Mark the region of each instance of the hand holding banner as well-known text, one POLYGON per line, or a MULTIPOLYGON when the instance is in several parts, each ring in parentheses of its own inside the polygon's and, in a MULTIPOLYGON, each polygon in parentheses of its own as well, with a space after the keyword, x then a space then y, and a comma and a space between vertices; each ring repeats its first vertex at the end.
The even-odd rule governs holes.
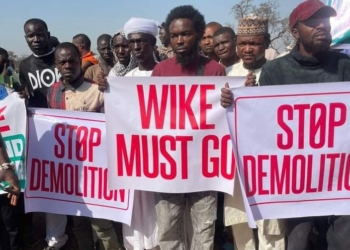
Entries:
MULTIPOLYGON (((0 131, 9 157, 11 162, 15 164, 16 168, 16 171, 21 189, 23 191, 26 183, 25 182, 26 177, 25 168, 26 141, 25 138, 27 125, 26 124, 27 117, 26 116, 26 109, 25 104, 23 99, 20 99, 17 93, 12 93, 4 99, 0 101, 0 131)), ((3 183, 5 188, 9 187, 9 183, 3 183)), ((0 194, 6 193, 0 189, 0 194)))
POLYGON ((230 127, 234 127, 233 140, 237 150, 240 176, 244 182, 244 189, 255 220, 330 215, 348 215, 350 203, 349 193, 350 189, 350 120, 348 116, 350 107, 350 83, 329 83, 327 84, 312 84, 238 89, 234 91, 234 112, 227 114, 235 117, 228 117, 230 127))
POLYGON ((152 77, 141 78, 137 77, 127 78, 114 77, 108 79, 110 86, 110 92, 105 95, 107 133, 111 136, 107 138, 108 151, 108 162, 110 174, 109 182, 111 188, 126 188, 157 192, 182 193, 212 190, 220 191, 232 194, 235 165, 232 152, 232 147, 225 120, 225 110, 219 105, 220 91, 225 82, 239 81, 244 84, 244 78, 203 77, 174 77, 170 78, 152 77))
POLYGON ((104 114, 70 111, 39 109, 32 111, 34 115, 29 119, 27 179, 28 181, 25 196, 26 213, 36 211, 72 215, 78 215, 112 220, 130 224, 133 205, 133 191, 124 189, 116 190, 108 190, 108 178, 106 138, 104 114))

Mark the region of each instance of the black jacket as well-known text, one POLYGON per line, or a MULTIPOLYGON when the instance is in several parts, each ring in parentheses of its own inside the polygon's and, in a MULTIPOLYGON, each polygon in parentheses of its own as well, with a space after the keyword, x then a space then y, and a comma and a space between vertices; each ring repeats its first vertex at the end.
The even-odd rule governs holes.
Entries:
POLYGON ((350 58, 346 55, 341 53, 329 51, 324 53, 321 58, 309 57, 304 57, 300 55, 296 46, 290 53, 282 57, 268 62, 262 67, 262 71, 259 80, 260 86, 273 85, 295 84, 312 83, 337 82, 350 81, 350 58))

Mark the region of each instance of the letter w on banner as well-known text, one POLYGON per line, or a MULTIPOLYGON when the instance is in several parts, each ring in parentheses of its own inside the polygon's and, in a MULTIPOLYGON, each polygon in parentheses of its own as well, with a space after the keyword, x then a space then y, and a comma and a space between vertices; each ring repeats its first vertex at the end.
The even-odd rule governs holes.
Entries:
POLYGON ((118 221, 130 225, 133 206, 133 190, 108 190, 107 150, 106 145, 105 120, 104 114, 85 112, 75 112, 58 110, 38 109, 31 111, 35 114, 29 120, 27 175, 28 182, 26 187, 25 200, 26 212, 43 212, 100 218, 118 221))
POLYGON ((136 77, 128 78, 112 77, 108 79, 110 86, 110 91, 105 96, 108 155, 109 179, 110 188, 126 188, 156 192, 181 193, 211 190, 221 191, 233 195, 233 182, 235 171, 235 163, 233 159, 232 147, 225 117, 225 110, 220 105, 220 90, 227 81, 233 86, 237 81, 244 85, 244 78, 203 77, 171 77, 166 78, 156 77, 136 77))
POLYGON ((349 196, 350 186, 350 118, 350 83, 327 83, 323 84, 312 84, 234 89, 234 111, 226 113, 238 156, 239 172, 244 184, 242 188, 245 192, 255 220, 330 215, 349 215, 350 200, 349 196))

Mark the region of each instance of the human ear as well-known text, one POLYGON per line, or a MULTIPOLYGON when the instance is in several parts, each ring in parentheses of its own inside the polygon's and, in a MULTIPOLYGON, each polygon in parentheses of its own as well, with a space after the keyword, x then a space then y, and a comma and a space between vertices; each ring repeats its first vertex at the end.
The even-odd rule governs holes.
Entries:
POLYGON ((295 40, 299 40, 300 37, 298 29, 296 27, 291 30, 292 36, 293 36, 295 40))

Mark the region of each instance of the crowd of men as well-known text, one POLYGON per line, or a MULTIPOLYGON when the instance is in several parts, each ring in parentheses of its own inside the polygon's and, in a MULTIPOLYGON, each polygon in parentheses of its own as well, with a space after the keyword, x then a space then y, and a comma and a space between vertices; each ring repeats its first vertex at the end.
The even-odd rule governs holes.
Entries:
MULTIPOLYGON (((267 57, 270 41, 267 19, 257 16, 248 16, 239 20, 236 32, 215 22, 206 23, 202 14, 191 6, 180 6, 171 10, 164 23, 158 26, 154 21, 142 18, 132 18, 125 23, 124 27, 112 35, 103 34, 97 38, 98 57, 91 50, 91 41, 87 35, 79 34, 73 37, 71 42, 60 42, 50 34, 47 24, 41 19, 31 19, 24 23, 25 40, 33 53, 20 64, 18 79, 10 63, 7 51, 0 47, 1 99, 14 89, 26 100, 27 107, 35 107, 79 111, 104 112, 104 92, 108 87, 107 76, 130 77, 136 76, 151 77, 192 76, 246 76, 245 86, 257 86, 350 81, 350 60, 348 56, 331 50, 330 17, 336 16, 336 11, 317 0, 308 0, 297 6, 290 15, 289 26, 296 43, 290 53, 276 59, 267 57), (158 34, 163 46, 156 47, 158 34)), ((95 238, 99 239, 99 249, 112 250, 124 249, 199 250, 223 249, 222 227, 231 227, 236 250, 304 250, 313 249, 350 250, 350 216, 330 216, 256 221, 257 231, 248 226, 240 186, 236 184, 234 196, 211 191, 181 194, 156 193, 135 191, 133 216, 131 226, 124 225, 101 219, 53 214, 46 214, 46 250, 64 249, 70 237, 74 237, 76 243, 75 248, 81 250, 96 250, 95 238), (187 232, 188 227, 193 228, 193 232, 187 232), (67 233, 67 227, 72 231, 67 233)), ((5 190, 10 194, 0 195, 1 250, 33 249, 32 235, 36 225, 31 214, 24 214, 24 198, 20 191, 13 165, 9 159, 2 141, 0 139, 0 181, 9 181, 13 187, 5 190)), ((221 91, 221 105, 225 108, 232 104, 233 96, 227 85, 221 91)))

